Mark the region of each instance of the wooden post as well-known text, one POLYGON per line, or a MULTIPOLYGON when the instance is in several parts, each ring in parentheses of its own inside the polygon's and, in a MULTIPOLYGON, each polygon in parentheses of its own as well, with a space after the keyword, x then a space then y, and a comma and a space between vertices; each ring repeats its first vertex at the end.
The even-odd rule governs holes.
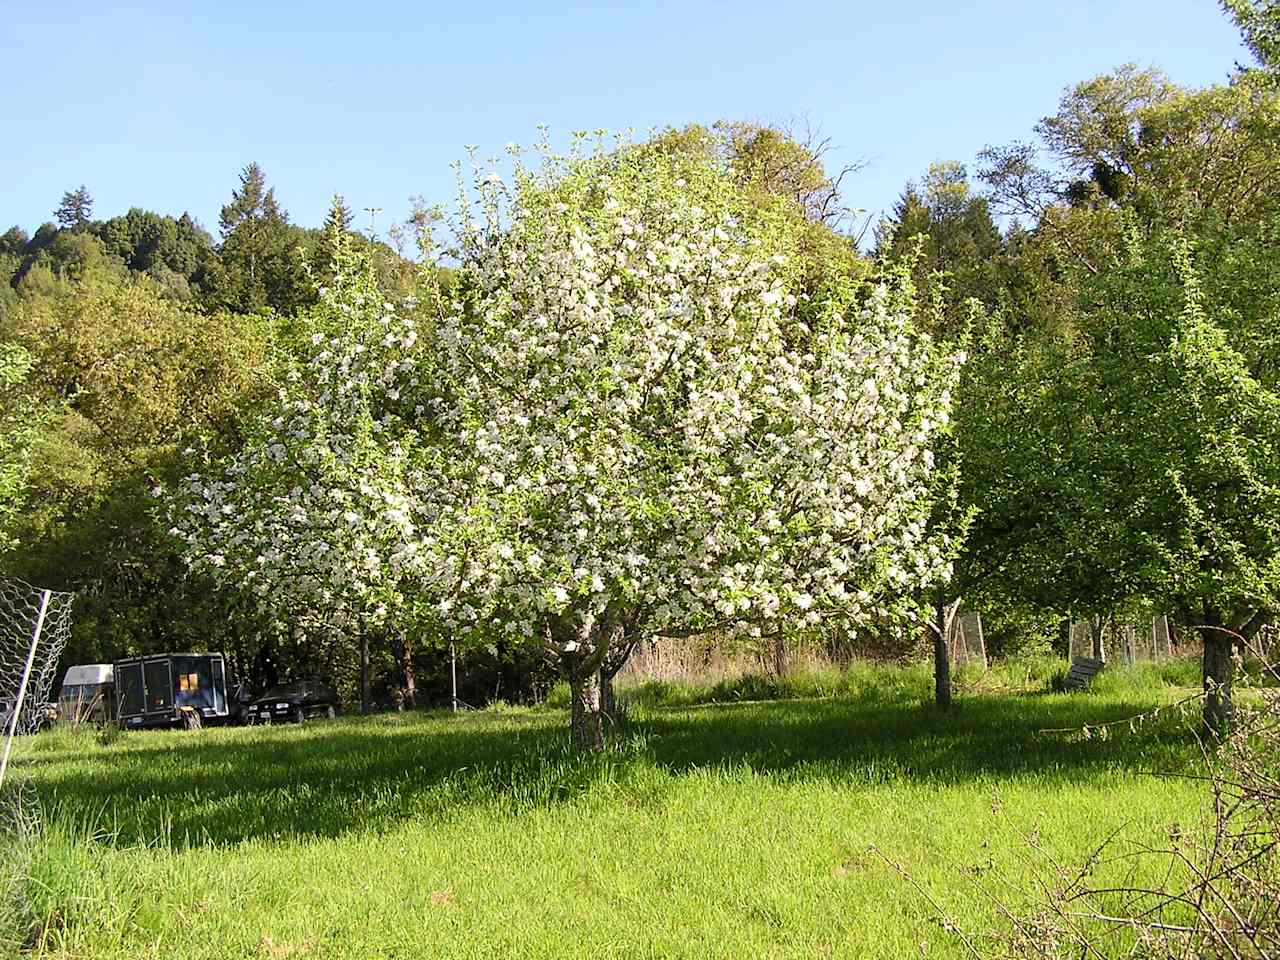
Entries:
POLYGON ((450 650, 451 695, 451 709, 456 714, 458 707, 456 664, 456 648, 454 643, 450 643, 450 650))
POLYGON ((361 647, 360 651, 361 663, 361 711, 364 715, 371 711, 370 692, 370 662, 368 632, 361 630, 361 647))

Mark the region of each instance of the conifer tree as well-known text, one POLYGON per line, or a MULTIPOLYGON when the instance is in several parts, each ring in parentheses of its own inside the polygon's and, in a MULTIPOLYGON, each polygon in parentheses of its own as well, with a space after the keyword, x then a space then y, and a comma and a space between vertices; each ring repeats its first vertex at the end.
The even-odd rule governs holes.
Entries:
POLYGON ((274 188, 267 187, 265 173, 257 163, 250 163, 241 172, 239 186, 220 213, 219 224, 222 240, 219 263, 209 282, 212 305, 240 312, 256 312, 269 307, 286 313, 311 300, 311 293, 302 268, 301 258, 295 251, 297 231, 290 228, 288 216, 275 198, 274 188))
POLYGON ((341 194, 335 193, 332 198, 330 207, 325 224, 325 230, 336 229, 345 233, 351 233, 354 221, 354 213, 341 194))
POLYGON ((91 222, 92 206, 92 197, 83 183, 78 189, 64 193, 61 202, 54 215, 61 228, 77 231, 84 229, 91 222))

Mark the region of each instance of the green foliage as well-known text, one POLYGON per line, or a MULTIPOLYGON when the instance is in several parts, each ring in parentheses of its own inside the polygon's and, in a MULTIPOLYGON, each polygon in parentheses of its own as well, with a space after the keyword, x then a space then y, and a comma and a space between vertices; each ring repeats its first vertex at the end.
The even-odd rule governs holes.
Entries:
MULTIPOLYGON (((1089 354, 1082 363, 1073 389, 1095 392, 1089 410, 1095 425, 1090 454, 1098 493, 1094 521, 1102 539, 1100 556, 1117 560, 1116 580, 1133 577, 1133 593, 1150 597, 1167 609, 1200 613, 1206 606, 1229 610, 1275 607, 1280 580, 1280 464, 1273 452, 1280 448, 1280 398, 1273 384, 1254 376, 1244 355, 1234 348, 1218 304, 1211 300, 1187 244, 1159 239, 1134 251, 1133 261, 1099 281, 1089 304, 1089 354)), ((1235 318, 1247 325, 1271 323, 1270 315, 1235 318)))
POLYGON ((914 281, 925 297, 945 298, 944 329, 929 331, 937 335, 954 337, 964 329, 970 317, 965 303, 972 298, 992 309, 999 305, 1004 248, 1002 237, 989 212, 987 200, 972 191, 964 165, 956 163, 932 164, 921 184, 908 183, 889 219, 878 227, 876 254, 887 260, 911 262, 914 281))
POLYGON ((16 344, 0 341, 0 552, 15 545, 10 537, 26 495, 33 447, 38 437, 41 417, 38 407, 23 390, 32 368, 32 359, 29 353, 16 344))
POLYGON ((48 411, 28 452, 29 494, 13 528, 23 546, 2 556, 5 570, 33 582, 79 591, 70 657, 93 661, 180 645, 197 649, 225 643, 233 654, 243 634, 256 632, 252 617, 227 615, 235 596, 215 596, 200 581, 189 581, 155 515, 151 488, 178 469, 178 456, 186 444, 205 443, 217 448, 238 444, 241 412, 257 400, 269 380, 268 330, 258 321, 225 314, 204 314, 170 300, 150 280, 91 276, 79 281, 52 278, 46 291, 27 290, 2 333, 25 346, 41 376, 28 378, 26 403, 48 411))
POLYGON ((102 240, 107 254, 120 258, 129 270, 147 274, 175 299, 190 300, 200 291, 215 256, 211 237, 186 213, 177 219, 132 207, 124 216, 112 218, 97 225, 95 231, 102 240))
POLYGON ((54 291, 59 283, 89 279, 122 279, 128 274, 120 258, 108 254, 104 242, 90 231, 55 231, 43 236, 39 231, 28 245, 27 252, 13 277, 12 284, 22 296, 43 295, 54 291))
POLYGON ((1052 611, 1018 606, 1005 601, 981 610, 984 639, 989 657, 999 658, 1032 658, 1051 655, 1055 651, 1062 655, 1066 654, 1062 616, 1052 611))
POLYGON ((1280 177, 1280 155, 1274 147, 1280 137, 1280 92, 1264 77, 1243 74, 1235 83, 1191 90, 1175 86, 1159 71, 1128 66, 1077 85, 1065 94, 1056 113, 1043 119, 1036 127, 1042 147, 1019 144, 983 150, 981 177, 989 185, 997 211, 1032 218, 1069 259, 1094 274, 1123 246, 1124 222, 1115 213, 1122 209, 1136 213, 1144 222, 1193 230, 1206 223, 1254 224, 1274 212, 1280 177))
POLYGON ((0 255, 10 256, 23 254, 31 240, 23 229, 14 226, 0 236, 0 255))
POLYGON ((90 422, 99 435, 93 452, 118 467, 150 470, 182 444, 202 435, 229 437, 235 430, 236 405, 262 386, 268 330, 262 323, 222 313, 205 314, 171 302, 148 280, 87 277, 80 282, 57 281, 47 295, 28 296, 15 312, 8 334, 25 344, 38 360, 42 372, 40 389, 49 400, 66 401, 68 418, 90 422))
POLYGON ((335 194, 331 202, 330 209, 325 221, 324 228, 326 232, 335 231, 342 233, 353 233, 354 213, 340 194, 335 194))
POLYGON ((1245 43, 1263 68, 1273 72, 1280 68, 1280 4, 1273 0, 1222 0, 1222 6, 1233 18, 1240 29, 1245 43))
POLYGON ((821 295, 824 285, 839 277, 867 277, 871 264, 860 255, 854 240, 840 232, 848 213, 840 195, 841 181, 851 168, 834 175, 826 170, 822 159, 827 145, 810 134, 800 137, 782 126, 720 120, 710 128, 695 124, 661 133, 642 148, 682 153, 718 164, 751 204, 768 209, 777 209, 780 200, 788 215, 802 273, 801 288, 813 296, 821 295))
POLYGON ((1194 262, 1184 242, 1160 236, 1134 242, 1130 260, 1090 282, 1082 307, 1079 336, 1066 340, 1025 337, 996 344, 972 367, 965 404, 973 419, 964 433, 967 497, 985 504, 970 545, 971 568, 994 590, 1035 606, 1059 609, 1103 609, 1132 597, 1146 597, 1164 609, 1200 612, 1205 602, 1223 610, 1271 605, 1276 587, 1276 531, 1280 470, 1271 452, 1280 441, 1280 403, 1266 379, 1259 379, 1232 340, 1250 341, 1250 332, 1267 329, 1274 292, 1259 293, 1250 304, 1225 305, 1213 294, 1228 287, 1200 282, 1201 270, 1215 268, 1213 259, 1194 262))

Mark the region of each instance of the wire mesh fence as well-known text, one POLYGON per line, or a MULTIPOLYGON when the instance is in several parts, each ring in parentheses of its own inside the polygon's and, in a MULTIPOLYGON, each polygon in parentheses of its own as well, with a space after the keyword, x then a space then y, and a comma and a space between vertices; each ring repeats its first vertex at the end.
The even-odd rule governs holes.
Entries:
POLYGON ((16 579, 0 579, 0 716, 5 734, 33 733, 51 718, 51 706, 48 701, 56 667, 70 634, 73 593, 43 590, 16 579))
POLYGON ((975 665, 985 669, 988 665, 985 637, 981 614, 977 611, 963 611, 954 618, 948 639, 948 645, 952 662, 958 665, 975 665))
POLYGON ((1165 659, 1174 654, 1173 634, 1166 616, 1125 618, 1116 616, 1096 616, 1084 621, 1072 621, 1070 628, 1070 655, 1072 659, 1085 658, 1124 663, 1165 659))

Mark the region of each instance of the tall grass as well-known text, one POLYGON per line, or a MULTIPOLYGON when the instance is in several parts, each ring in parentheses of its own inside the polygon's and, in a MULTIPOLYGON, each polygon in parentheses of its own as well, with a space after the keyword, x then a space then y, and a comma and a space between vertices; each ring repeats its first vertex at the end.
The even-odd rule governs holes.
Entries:
POLYGON ((970 867, 1005 870, 1019 889, 1029 880, 1013 844, 992 833, 992 807, 1044 833, 1056 854, 1072 857, 1124 822, 1149 835, 1196 807, 1199 787, 1189 781, 1158 781, 1142 771, 1186 771, 1197 757, 1193 733, 1169 715, 1131 735, 1085 741, 1043 731, 1095 725, 1176 700, 1182 691, 1122 676, 1085 695, 1046 695, 1048 664, 1026 663, 982 675, 960 672, 958 708, 942 713, 928 705, 932 679, 921 666, 794 670, 779 680, 743 677, 714 684, 642 684, 628 689, 632 720, 599 757, 568 750, 563 710, 500 707, 461 714, 395 714, 280 727, 132 733, 106 745, 92 735, 49 733, 22 741, 17 764, 41 793, 44 827, 5 861, 23 865, 6 890, 5 936, 48 956, 320 957, 479 956, 906 956, 953 957, 964 953, 900 877, 868 853, 872 844, 902 866, 970 930, 992 926, 999 918, 954 877, 970 867))
MULTIPOLYGON (((927 699, 932 695, 931 667, 923 663, 892 665, 857 660, 849 665, 800 664, 782 675, 748 671, 707 684, 689 680, 648 680, 622 685, 621 693, 628 703, 649 708, 758 701, 839 698, 863 701, 927 699)), ((1067 661, 1050 654, 1035 654, 996 661, 987 669, 968 664, 955 667, 952 678, 958 694, 1047 692, 1052 689, 1055 677, 1066 675, 1067 661)), ((1182 658, 1131 665, 1112 665, 1095 680, 1096 690, 1142 692, 1165 687, 1199 686, 1199 663, 1193 659, 1182 658)), ((547 704, 561 709, 568 706, 568 686, 554 687, 547 704)))
MULTIPOLYGON (((11 952, 41 950, 60 942, 62 935, 77 923, 90 922, 97 928, 120 927, 125 915, 119 908, 119 890, 113 887, 102 868, 101 849, 114 844, 114 838, 99 828, 96 810, 89 808, 65 809, 55 818, 48 817, 28 783, 10 783, 0 798, 0 947, 11 952)), ((46 742, 65 745, 65 738, 50 737, 46 742)))

